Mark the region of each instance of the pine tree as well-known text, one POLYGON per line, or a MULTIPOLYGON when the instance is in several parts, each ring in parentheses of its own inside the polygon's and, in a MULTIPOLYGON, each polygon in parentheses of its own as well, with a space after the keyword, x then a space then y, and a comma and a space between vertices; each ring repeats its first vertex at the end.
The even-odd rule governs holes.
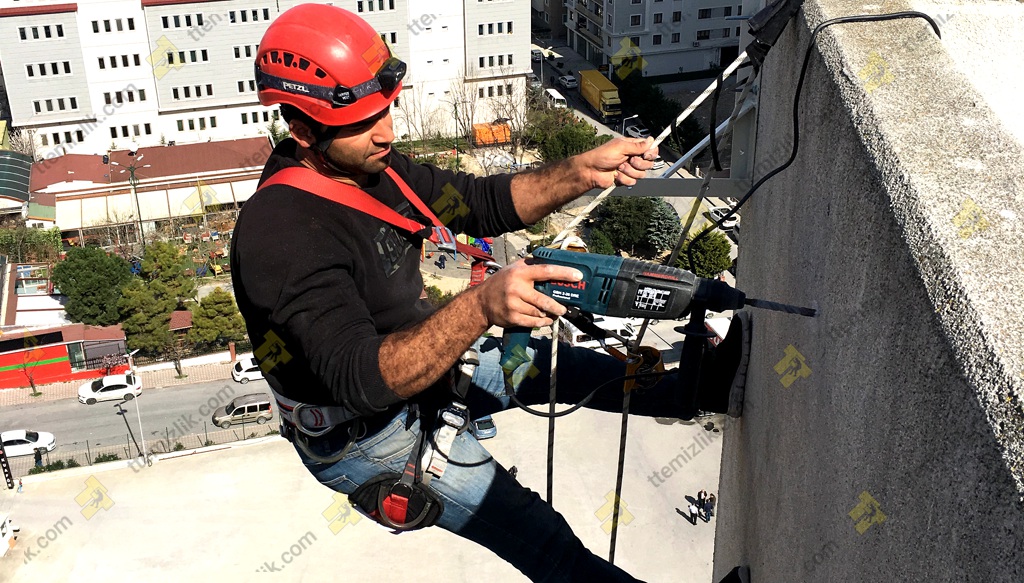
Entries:
POLYGON ((168 354, 172 347, 172 336, 168 329, 170 313, 176 309, 184 307, 185 301, 193 299, 196 292, 195 282, 185 275, 185 258, 175 245, 165 242, 155 242, 147 247, 145 256, 141 264, 140 276, 131 280, 122 291, 123 295, 119 303, 123 327, 126 333, 129 348, 141 350, 149 354, 168 354))
POLYGON ((677 243, 681 230, 680 219, 674 208, 663 199, 652 199, 654 204, 647 226, 643 248, 641 255, 648 258, 652 258, 658 256, 665 251, 672 249, 677 243))
POLYGON ((188 341, 195 344, 218 345, 224 346, 227 342, 242 340, 245 334, 245 324, 231 294, 217 286, 213 291, 201 300, 200 304, 193 308, 193 326, 188 335, 188 341))
MULTIPOLYGON (((693 270, 699 277, 713 278, 729 268, 732 263, 730 256, 731 247, 725 235, 721 231, 715 230, 697 240, 693 248, 694 266, 693 270)), ((689 263, 686 251, 694 237, 688 237, 682 249, 677 262, 678 266, 688 270, 691 269, 689 263)))

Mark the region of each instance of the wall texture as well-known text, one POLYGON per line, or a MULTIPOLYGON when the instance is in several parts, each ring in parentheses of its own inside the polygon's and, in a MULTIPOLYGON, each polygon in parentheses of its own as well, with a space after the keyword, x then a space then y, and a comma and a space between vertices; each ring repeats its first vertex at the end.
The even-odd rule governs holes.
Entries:
MULTIPOLYGON (((1010 135, 920 19, 889 23, 844 25, 824 32, 812 56, 800 104, 799 152, 794 164, 766 184, 744 209, 738 285, 750 296, 819 308, 816 319, 759 311, 754 314, 754 342, 744 417, 725 431, 715 555, 716 581, 737 564, 751 565, 753 582, 1024 581, 1024 198, 1024 147, 1010 135)), ((755 166, 760 172, 786 159, 792 146, 793 94, 812 27, 826 19, 869 10, 862 2, 808 2, 771 53, 762 77, 755 166)))

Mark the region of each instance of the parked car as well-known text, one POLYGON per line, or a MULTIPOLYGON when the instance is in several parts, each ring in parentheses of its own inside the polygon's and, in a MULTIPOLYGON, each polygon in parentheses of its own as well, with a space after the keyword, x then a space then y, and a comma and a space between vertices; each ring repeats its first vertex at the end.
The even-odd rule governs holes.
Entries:
MULTIPOLYGON (((732 210, 728 207, 714 207, 704 214, 709 219, 717 223, 719 220, 732 210)), ((729 230, 738 227, 740 221, 740 217, 738 214, 731 217, 721 224, 721 228, 724 230, 729 230)))
POLYGON ((541 50, 537 49, 531 49, 531 60, 534 62, 541 62, 543 59, 543 54, 541 50))
POLYGON ((52 433, 21 430, 11 430, 0 433, 0 439, 7 457, 12 457, 28 455, 32 455, 37 448, 45 448, 48 452, 54 450, 56 446, 55 437, 52 433))
POLYGON ((135 375, 131 373, 126 374, 110 375, 82 384, 78 391, 78 399, 80 403, 91 405, 99 401, 120 400, 130 400, 142 393, 141 380, 135 375))
POLYGON ((247 357, 239 360, 232 368, 231 373, 233 380, 242 384, 246 384, 252 380, 260 380, 264 379, 262 372, 255 358, 251 357, 247 357))
POLYGON ((645 138, 650 136, 650 132, 641 122, 634 122, 625 127, 623 133, 630 137, 637 138, 645 138))
POLYGON ((738 199, 733 197, 727 197, 723 199, 726 204, 729 208, 734 208, 738 203, 738 199))
POLYGON ((659 155, 653 162, 652 170, 656 170, 666 167, 666 162, 659 155))
POLYGON ((497 432, 497 429, 490 415, 475 420, 470 423, 470 431, 478 441, 495 437, 497 432))
POLYGON ((212 415, 213 424, 225 429, 233 424, 250 423, 264 424, 272 419, 272 398, 268 395, 261 393, 255 393, 237 397, 228 403, 224 408, 218 409, 212 415))
POLYGON ((578 81, 574 76, 570 75, 564 75, 557 78, 558 85, 567 90, 570 89, 578 89, 578 81))
POLYGON ((534 73, 531 72, 526 75, 528 86, 538 90, 542 88, 542 83, 539 77, 534 73))

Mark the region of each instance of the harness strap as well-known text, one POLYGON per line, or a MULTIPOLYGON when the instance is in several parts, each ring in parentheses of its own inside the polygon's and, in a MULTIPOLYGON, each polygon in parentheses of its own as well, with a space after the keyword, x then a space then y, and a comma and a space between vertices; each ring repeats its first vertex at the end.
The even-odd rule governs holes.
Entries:
POLYGON ((385 171, 410 203, 425 217, 432 222, 431 228, 402 215, 358 187, 333 180, 309 168, 296 166, 280 170, 261 184, 257 191, 270 186, 281 184, 288 185, 372 216, 403 230, 422 237, 437 245, 442 251, 459 252, 477 259, 494 262, 492 256, 475 247, 458 242, 450 231, 392 168, 388 167, 385 171))
POLYGON ((314 437, 325 434, 336 426, 350 421, 359 417, 357 414, 342 406, 316 406, 298 402, 282 395, 271 387, 271 391, 277 402, 281 419, 293 425, 304 434, 314 437))

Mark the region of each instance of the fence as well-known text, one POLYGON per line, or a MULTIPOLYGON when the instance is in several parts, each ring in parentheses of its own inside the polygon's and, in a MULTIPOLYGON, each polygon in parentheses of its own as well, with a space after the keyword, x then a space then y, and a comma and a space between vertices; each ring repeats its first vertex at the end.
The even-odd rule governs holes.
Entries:
MULTIPOLYGON (((185 435, 177 435, 175 429, 165 427, 163 431, 149 432, 146 437, 146 452, 153 454, 160 454, 240 441, 278 434, 277 422, 262 424, 248 423, 236 425, 228 429, 218 429, 206 421, 201 432, 185 435)), ((58 446, 54 451, 43 454, 42 459, 43 466, 56 470, 90 465, 110 461, 134 459, 138 457, 138 451, 141 441, 133 441, 132 436, 126 433, 119 444, 92 442, 73 442, 58 446)), ((11 470, 14 476, 24 476, 29 474, 34 465, 34 455, 15 457, 10 460, 11 470)))
MULTIPOLYGON (((182 360, 186 359, 225 351, 229 348, 226 346, 215 345, 213 346, 207 346, 195 347, 188 349, 180 355, 182 360)), ((134 359, 136 367, 162 363, 171 362, 171 359, 165 356, 153 356, 137 355, 134 359)), ((236 354, 240 354, 253 351, 253 347, 249 339, 234 342, 235 346, 236 354)))

